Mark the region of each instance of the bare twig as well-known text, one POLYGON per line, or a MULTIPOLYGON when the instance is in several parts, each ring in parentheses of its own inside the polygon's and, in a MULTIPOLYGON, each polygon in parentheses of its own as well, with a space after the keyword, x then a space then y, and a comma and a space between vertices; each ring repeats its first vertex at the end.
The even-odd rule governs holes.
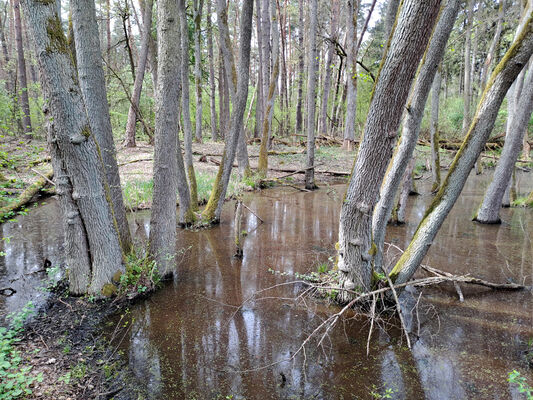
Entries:
POLYGON ((390 287, 392 291, 393 296, 395 300, 396 304, 397 313, 398 313, 402 328, 404 331, 406 337, 407 343, 408 348, 411 349, 411 344, 409 336, 409 332, 407 330, 404 320, 401 308, 397 294, 393 284, 389 276, 387 274, 387 280, 390 287))
POLYGON ((244 204, 242 204, 244 208, 245 208, 257 218, 257 219, 261 221, 261 223, 264 223, 264 220, 258 216, 256 212, 255 212, 243 203, 244 204))

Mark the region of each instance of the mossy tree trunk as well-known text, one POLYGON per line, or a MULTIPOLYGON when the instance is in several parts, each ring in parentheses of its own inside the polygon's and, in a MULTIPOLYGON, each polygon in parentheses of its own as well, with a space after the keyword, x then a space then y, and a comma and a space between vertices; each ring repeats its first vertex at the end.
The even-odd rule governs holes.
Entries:
MULTIPOLYGON (((390 44, 382 60, 379 74, 375 83, 362 141, 355 163, 345 199, 341 211, 339 231, 338 267, 340 272, 340 283, 342 288, 349 289, 369 290, 371 286, 372 270, 372 259, 375 252, 375 246, 372 242, 372 213, 379 196, 379 186, 385 174, 396 140, 401 119, 412 82, 415 77, 416 70, 425 49, 440 7, 440 0, 423 1, 407 0, 402 3, 390 44)), ((340 296, 342 301, 350 299, 351 295, 343 291, 340 296)))
MULTIPOLYGON (((441 13, 430 40, 418 71, 416 81, 408 102, 406 115, 401 138, 382 184, 379 201, 373 213, 372 227, 373 237, 377 252, 373 261, 376 269, 381 272, 383 260, 383 248, 387 223, 390 217, 396 195, 402 181, 402 177, 410 182, 412 181, 412 168, 409 174, 405 173, 407 166, 412 158, 419 134, 425 107, 438 66, 444 56, 446 45, 458 13, 460 5, 460 0, 448 0, 441 13)), ((402 197, 401 204, 404 208, 407 198, 402 197)))
POLYGON ((247 101, 248 93, 251 38, 252 33, 253 7, 253 0, 244 0, 242 5, 240 26, 239 51, 238 81, 237 88, 233 110, 231 117, 230 129, 226 138, 225 148, 222 159, 208 203, 203 213, 203 217, 207 222, 214 223, 219 221, 229 182, 237 145, 239 139, 239 135, 243 128, 243 119, 247 101))
MULTIPOLYGON (((72 185, 72 193, 68 192, 78 209, 63 215, 67 223, 73 221, 78 224, 82 223, 88 244, 84 248, 91 260, 91 276, 89 280, 89 287, 80 288, 80 293, 85 292, 100 296, 105 285, 111 282, 113 275, 118 271, 123 269, 123 258, 117 226, 110 203, 110 193, 97 143, 91 129, 66 39, 60 24, 55 3, 36 0, 24 0, 22 3, 35 46, 39 64, 42 89, 47 107, 46 111, 53 126, 50 144, 56 147, 56 158, 63 163, 66 173, 72 185)), ((73 245, 79 238, 74 235, 65 237, 67 242, 73 245)))
POLYGON ((509 88, 527 62, 533 52, 533 11, 528 11, 526 21, 517 38, 491 76, 481 100, 467 135, 460 149, 456 155, 448 173, 439 191, 419 225, 410 244, 396 264, 390 275, 396 283, 405 283, 413 276, 430 247, 438 231, 457 199, 467 179, 493 128, 501 104, 509 88))

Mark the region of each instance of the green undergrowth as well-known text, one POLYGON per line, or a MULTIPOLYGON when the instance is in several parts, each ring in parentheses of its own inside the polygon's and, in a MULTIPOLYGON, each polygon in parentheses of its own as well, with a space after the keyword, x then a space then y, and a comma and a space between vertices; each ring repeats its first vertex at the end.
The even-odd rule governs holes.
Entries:
POLYGON ((509 382, 517 387, 519 393, 523 394, 527 400, 533 400, 533 388, 527 383, 526 378, 521 375, 517 370, 513 370, 513 371, 509 373, 508 382, 509 382))
POLYGON ((31 386, 33 382, 37 381, 41 382, 43 378, 42 374, 34 375, 31 374, 31 366, 23 366, 21 354, 16 348, 16 344, 20 341, 25 321, 34 314, 34 306, 29 302, 20 312, 11 314, 7 318, 10 322, 8 327, 0 327, 0 400, 7 400, 16 399, 28 396, 32 393, 31 386))
POLYGON ((121 274, 117 274, 114 279, 118 286, 116 293, 119 297, 123 297, 131 299, 141 295, 149 293, 156 290, 161 281, 161 277, 158 270, 156 261, 149 258, 146 252, 142 253, 133 251, 126 258, 126 265, 125 272, 121 274))
POLYGON ((515 200, 513 201, 511 205, 514 207, 528 207, 533 208, 533 200, 526 196, 522 197, 519 197, 515 200))

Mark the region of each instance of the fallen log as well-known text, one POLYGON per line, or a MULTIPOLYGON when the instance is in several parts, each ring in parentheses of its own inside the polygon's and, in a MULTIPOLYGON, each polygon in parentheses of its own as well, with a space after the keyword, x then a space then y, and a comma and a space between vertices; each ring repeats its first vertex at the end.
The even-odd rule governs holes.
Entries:
MULTIPOLYGON (((501 158, 493 155, 490 155, 482 154, 482 157, 485 158, 490 158, 495 160, 499 160, 501 158)), ((519 159, 515 161, 518 163, 527 163, 527 164, 531 163, 531 160, 527 160, 519 159)))
POLYGON ((143 158, 139 159, 131 160, 118 164, 119 167, 139 162, 152 161, 153 161, 153 157, 151 158, 143 158))
POLYGON ((30 202, 35 195, 49 183, 53 176, 53 171, 51 170, 41 176, 36 182, 35 182, 24 190, 16 200, 8 204, 0 209, 0 222, 7 218, 11 216, 13 212, 19 209, 30 202))

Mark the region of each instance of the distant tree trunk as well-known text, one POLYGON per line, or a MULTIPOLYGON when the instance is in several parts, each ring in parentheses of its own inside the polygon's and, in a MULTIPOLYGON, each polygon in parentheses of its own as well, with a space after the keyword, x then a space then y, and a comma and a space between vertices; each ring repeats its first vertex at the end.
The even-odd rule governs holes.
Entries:
MULTIPOLYGON (((332 70, 333 60, 335 53, 335 44, 331 40, 328 44, 326 58, 325 71, 323 92, 321 105, 319 129, 319 133, 327 136, 328 116, 327 114, 328 108, 329 95, 331 88, 332 70)), ((331 29, 330 38, 336 42, 338 42, 337 25, 339 10, 339 0, 333 0, 331 3, 332 10, 331 21, 331 29)))
POLYGON ((203 212, 204 219, 213 223, 220 221, 220 217, 226 194, 240 133, 243 129, 243 118, 246 106, 248 93, 251 38, 252 33, 253 7, 253 0, 244 0, 242 7, 240 27, 239 50, 238 83, 231 120, 230 130, 227 136, 225 147, 222 159, 208 203, 203 212))
MULTIPOLYGON (((154 94, 154 98, 156 97, 157 79, 157 45, 150 31, 150 33, 148 40, 148 52, 147 61, 150 68, 150 73, 152 77, 153 88, 154 94)), ((147 5, 146 0, 139 0, 140 5, 143 19, 143 26, 147 25, 146 24, 146 14, 145 10, 147 5)), ((152 23, 150 20, 150 26, 152 29, 152 23)), ((151 1, 151 2, 153 6, 153 1, 151 1)))
POLYGON ((299 52, 298 55, 298 92, 296 114, 296 133, 301 133, 303 129, 303 119, 302 115, 303 93, 304 71, 304 30, 304 24, 303 0, 299 0, 299 25, 298 32, 299 30, 298 41, 299 52))
POLYGON ((343 143, 343 147, 350 150, 355 140, 356 119, 357 105, 356 103, 357 99, 357 29, 358 7, 358 0, 348 0, 347 7, 347 45, 346 49, 347 55, 347 65, 346 69, 347 75, 347 91, 346 112, 343 143))
POLYGON ((128 114, 124 146, 131 148, 136 146, 135 134, 136 132, 136 122, 139 118, 139 111, 141 94, 149 51, 149 43, 151 36, 151 29, 153 2, 152 0, 146 0, 143 20, 145 21, 143 27, 141 45, 132 96, 128 114))
POLYGON ((2 15, 0 13, 0 40, 2 47, 2 53, 4 60, 3 65, 3 69, 6 74, 6 79, 5 83, 6 89, 10 96, 14 96, 13 92, 15 84, 15 78, 12 69, 10 65, 10 56, 8 51, 6 38, 5 33, 5 23, 7 22, 2 19, 2 15))
POLYGON ((531 146, 529 142, 529 139, 528 130, 526 127, 523 138, 523 146, 522 157, 523 159, 528 161, 530 160, 531 146))
POLYGON ((399 197, 396 215, 396 223, 401 225, 406 223, 406 212, 408 200, 409 195, 411 191, 413 183, 413 173, 415 165, 415 159, 416 158, 412 157, 409 162, 405 170, 404 174, 400 188, 399 197))
POLYGON ((214 141, 218 140, 217 121, 217 114, 215 102, 216 92, 215 74, 214 65, 213 42, 212 26, 211 13, 211 0, 207 0, 207 12, 206 16, 207 22, 207 47, 208 53, 209 73, 210 97, 210 112, 211 130, 212 140, 214 141))
MULTIPOLYGON (((54 146, 52 153, 64 164, 59 172, 62 180, 65 169, 72 186, 72 192, 59 195, 71 196, 78 206, 79 215, 75 209, 63 216, 67 223, 77 224, 80 233, 80 215, 87 240, 87 245, 74 241, 82 239, 75 235, 66 237, 68 250, 78 245, 91 259, 91 273, 89 287, 72 288, 78 293, 88 293, 100 296, 104 287, 111 282, 113 275, 118 271, 123 270, 120 241, 111 207, 109 203, 109 189, 98 152, 98 147, 91 129, 71 58, 66 39, 61 28, 55 3, 47 3, 37 0, 23 0, 22 4, 29 28, 32 34, 38 60, 43 94, 48 108, 45 110, 52 125, 51 130, 56 136, 50 138, 50 146, 54 146)), ((68 190, 66 186, 59 185, 68 190)))
MULTIPOLYGON (((411 183, 411 174, 405 172, 409 162, 413 157, 413 153, 418 139, 425 106, 436 72, 445 52, 447 42, 459 10, 460 0, 449 0, 441 13, 419 69, 418 76, 406 108, 408 111, 406 115, 400 142, 395 152, 382 185, 379 201, 374 211, 372 226, 373 230, 373 238, 376 248, 374 263, 376 270, 381 271, 383 264, 383 250, 386 228, 398 189, 402 181, 402 177, 411 183)), ((405 205, 407 197, 399 203, 405 205)), ((407 183, 409 190, 411 185, 407 183)))
POLYGON ((474 6, 475 0, 468 0, 467 7, 467 21, 465 31, 465 42, 464 65, 464 90, 463 94, 464 108, 463 122, 462 129, 463 134, 466 134, 466 131, 470 125, 471 118, 470 117, 470 107, 472 100, 472 89, 471 62, 472 64, 471 55, 471 32, 473 24, 474 12, 474 6))
POLYGON ((106 39, 107 43, 106 52, 106 62, 109 70, 112 64, 111 55, 112 47, 111 24, 111 0, 106 0, 106 39))
POLYGON ((188 24, 186 10, 185 0, 178 0, 178 7, 180 23, 181 53, 181 103, 184 138, 184 157, 186 173, 189 185, 189 191, 191 199, 191 206, 193 210, 197 209, 198 205, 197 184, 193 161, 192 143, 193 139, 193 130, 190 113, 189 56, 189 47, 188 24))
POLYGON ((530 68, 519 99, 517 104, 516 111, 511 122, 509 133, 506 138, 501 157, 495 170, 492 182, 489 186, 476 216, 474 219, 479 222, 489 224, 501 223, 499 214, 504 193, 511 180, 515 164, 521 149, 524 127, 527 127, 533 110, 533 68, 530 68))
POLYGON ((176 242, 176 190, 179 196, 180 224, 186 224, 191 223, 194 216, 191 209, 189 189, 187 183, 184 164, 179 145, 178 130, 179 80, 175 78, 180 76, 181 68, 179 55, 181 50, 178 16, 178 2, 174 0, 157 0, 158 64, 158 85, 156 101, 155 139, 153 175, 153 197, 152 212, 150 221, 149 254, 157 263, 159 271, 163 276, 171 274, 175 266, 176 242))
POLYGON ((317 19, 318 15, 317 4, 317 0, 310 0, 309 19, 310 17, 309 30, 308 68, 307 85, 307 148, 307 152, 306 163, 307 169, 305 173, 305 189, 312 190, 316 189, 313 166, 314 168, 315 138, 316 124, 315 120, 316 106, 316 94, 317 66, 318 62, 317 57, 317 45, 316 41, 317 31, 317 19))
POLYGON ((279 1, 276 1, 279 20, 279 34, 281 46, 280 58, 281 64, 281 70, 280 77, 281 75, 280 96, 280 109, 281 113, 280 128, 280 135, 285 135, 285 129, 289 127, 288 120, 289 122, 288 113, 288 103, 287 80, 286 46, 286 14, 282 12, 279 1))
MULTIPOLYGON (((338 267, 341 274, 340 279, 341 287, 351 290, 358 288, 365 291, 371 288, 372 260, 375 247, 372 243, 372 213, 379 196, 380 184, 385 174, 397 136, 402 114, 417 67, 430 35, 440 7, 440 0, 430 0, 422 2, 415 0, 404 0, 398 14, 396 27, 384 56, 378 78, 374 86, 372 98, 363 136, 341 212, 339 231, 339 248, 338 267)), ((345 292, 341 292, 341 300, 348 300, 352 296, 345 292)))
POLYGON ((461 148, 457 154, 439 191, 419 225, 410 244, 396 264, 390 275, 392 280, 398 284, 406 282, 411 278, 427 253, 439 229, 461 192, 473 166, 484 146, 493 128, 501 104, 509 88, 527 62, 533 52, 533 11, 528 11, 526 22, 518 37, 494 71, 489 81, 470 128, 461 148))
POLYGON ((257 92, 256 111, 255 115, 256 123, 254 137, 260 138, 262 131, 262 124, 264 112, 264 99, 265 95, 263 92, 263 67, 262 44, 261 10, 261 0, 256 0, 256 28, 257 32, 258 52, 258 65, 257 92))
POLYGON ((258 164, 258 174, 266 178, 268 169, 268 148, 272 133, 272 122, 275 102, 275 98, 280 68, 279 43, 278 25, 277 24, 276 9, 273 1, 271 4, 271 14, 272 22, 271 26, 272 34, 272 47, 271 51, 273 62, 272 74, 270 78, 270 84, 268 90, 268 95, 266 99, 264 113, 262 132, 258 164))
POLYGON ((110 201, 117 223, 123 251, 127 254, 132 248, 132 240, 126 215, 115 148, 107 98, 104 72, 102 63, 99 34, 94 4, 93 0, 70 0, 76 49, 78 77, 91 129, 95 140, 99 147, 104 170, 110 193, 110 201))
POLYGON ((393 30, 394 25, 400 4, 400 0, 388 0, 387 11, 385 15, 385 41, 389 40, 391 34, 393 30))
POLYGON ((491 67, 494 63, 493 62, 496 54, 496 50, 498 46, 500 40, 502 29, 504 14, 505 0, 500 0, 499 5, 498 17, 494 34, 493 38, 486 57, 483 67, 481 77, 481 89, 482 93, 485 88, 488 77, 490 75, 491 67))
POLYGON ((17 56, 18 86, 20 87, 19 102, 22 113, 22 119, 23 131, 28 138, 31 138, 32 129, 27 80, 26 60, 25 60, 23 44, 22 27, 20 11, 20 5, 19 0, 13 0, 14 25, 17 56))
POLYGON ((442 71, 442 64, 440 64, 435 75, 432 88, 431 113, 430 130, 431 152, 431 168, 433 181, 431 191, 435 192, 439 189, 441 181, 440 172, 439 142, 440 138, 438 127, 439 113, 439 101, 442 78, 441 69, 442 71))
MULTIPOLYGON (((270 32, 271 28, 270 23, 270 1, 277 1, 275 0, 262 0, 261 9, 261 23, 262 45, 262 50, 261 48, 263 63, 263 97, 264 113, 263 117, 267 118, 266 110, 268 101, 267 97, 269 93, 271 69, 271 59, 270 32)), ((262 127, 264 123, 262 120, 262 127)))
POLYGON ((203 6, 203 0, 194 0, 194 24, 195 28, 194 33, 195 63, 194 71, 196 91, 196 106, 195 129, 195 139, 198 143, 202 143, 202 82, 201 65, 202 61, 201 44, 201 22, 203 6))

